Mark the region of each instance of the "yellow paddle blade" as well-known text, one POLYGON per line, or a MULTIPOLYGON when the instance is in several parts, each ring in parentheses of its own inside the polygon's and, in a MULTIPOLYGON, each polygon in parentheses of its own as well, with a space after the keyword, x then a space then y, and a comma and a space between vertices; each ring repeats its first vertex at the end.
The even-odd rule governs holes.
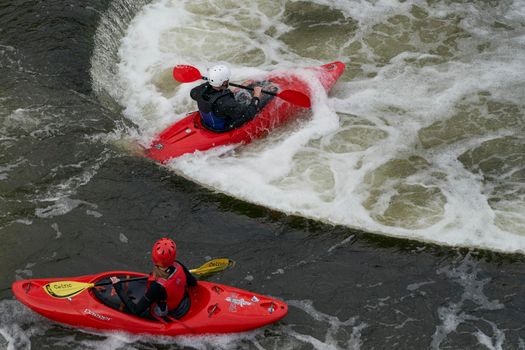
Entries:
POLYGON ((72 281, 58 281, 56 282, 51 282, 43 286, 43 287, 47 294, 53 297, 58 298, 65 298, 72 297, 80 293, 86 289, 93 287, 95 283, 87 283, 72 281))
POLYGON ((190 272, 198 276, 203 276, 218 272, 235 265, 235 263, 233 260, 226 258, 215 259, 211 260, 199 267, 194 269, 191 269, 190 272))

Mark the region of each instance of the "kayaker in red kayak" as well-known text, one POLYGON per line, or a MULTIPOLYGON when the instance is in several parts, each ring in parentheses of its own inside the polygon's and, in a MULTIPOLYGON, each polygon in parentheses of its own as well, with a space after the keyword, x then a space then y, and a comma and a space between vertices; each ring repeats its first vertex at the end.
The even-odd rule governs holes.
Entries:
POLYGON ((154 245, 152 251, 152 260, 154 264, 153 271, 150 276, 145 294, 137 304, 130 300, 123 289, 122 284, 119 284, 119 278, 115 277, 110 278, 117 293, 129 312, 135 315, 147 318, 152 318, 156 319, 163 318, 164 320, 179 319, 187 313, 190 307, 190 299, 186 288, 197 285, 197 280, 188 270, 185 266, 176 260, 176 245, 174 241, 168 238, 161 238, 154 245))
POLYGON ((248 106, 236 100, 234 94, 228 87, 231 74, 230 69, 224 65, 216 65, 209 69, 207 75, 207 82, 200 85, 192 89, 190 95, 197 103, 203 124, 214 131, 223 131, 230 130, 252 119, 258 113, 262 87, 258 86, 254 87, 253 96, 248 106))

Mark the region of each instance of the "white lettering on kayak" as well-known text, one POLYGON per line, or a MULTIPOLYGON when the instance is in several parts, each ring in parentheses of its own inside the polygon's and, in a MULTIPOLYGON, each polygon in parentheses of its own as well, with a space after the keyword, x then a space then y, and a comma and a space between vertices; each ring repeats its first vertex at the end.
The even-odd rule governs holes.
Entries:
POLYGON ((236 309, 237 305, 241 307, 252 305, 252 304, 253 303, 248 301, 243 298, 237 298, 238 295, 234 293, 230 296, 225 298, 226 301, 230 302, 229 312, 234 312, 238 311, 236 309))
POLYGON ((92 310, 86 308, 84 311, 84 313, 94 317, 101 320, 106 321, 110 321, 111 319, 112 318, 102 315, 101 315, 92 311, 92 310))

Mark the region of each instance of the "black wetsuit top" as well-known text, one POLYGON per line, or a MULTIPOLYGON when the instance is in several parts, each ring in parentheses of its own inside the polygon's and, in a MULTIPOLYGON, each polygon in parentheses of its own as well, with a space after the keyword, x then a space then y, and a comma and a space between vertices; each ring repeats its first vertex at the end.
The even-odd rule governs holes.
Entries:
MULTIPOLYGON (((167 294, 165 288, 155 281, 152 281, 144 296, 136 304, 126 295, 121 283, 118 283, 113 285, 118 295, 130 313, 145 318, 151 318, 149 310, 151 305, 156 302, 159 302, 159 306, 161 309, 165 309, 167 305, 161 305, 159 301, 166 300, 167 294)), ((187 286, 193 286, 197 285, 197 280, 188 270, 184 265, 179 262, 185 272, 187 286)), ((173 266, 168 269, 169 275, 175 271, 173 266)), ((174 310, 173 315, 177 318, 177 310, 174 310)), ((188 310, 180 310, 184 311, 180 317, 188 310)), ((170 310, 171 315, 173 310, 170 310)))
POLYGON ((259 102, 259 99, 254 97, 249 104, 244 104, 236 100, 232 91, 228 89, 222 90, 216 90, 208 83, 204 83, 192 89, 190 93, 191 98, 197 101, 199 109, 199 111, 206 113, 212 112, 216 117, 224 119, 224 123, 226 126, 225 130, 231 129, 237 127, 250 120, 256 115, 259 110, 258 106, 259 102))

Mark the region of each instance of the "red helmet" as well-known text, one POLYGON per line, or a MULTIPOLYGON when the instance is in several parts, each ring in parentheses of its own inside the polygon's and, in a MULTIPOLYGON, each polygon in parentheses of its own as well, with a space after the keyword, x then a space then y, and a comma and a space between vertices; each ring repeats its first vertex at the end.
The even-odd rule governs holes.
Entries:
POLYGON ((152 259, 155 265, 160 265, 158 266, 166 267, 171 266, 174 262, 176 258, 176 245, 174 241, 170 239, 165 237, 158 240, 154 245, 152 251, 152 259))

